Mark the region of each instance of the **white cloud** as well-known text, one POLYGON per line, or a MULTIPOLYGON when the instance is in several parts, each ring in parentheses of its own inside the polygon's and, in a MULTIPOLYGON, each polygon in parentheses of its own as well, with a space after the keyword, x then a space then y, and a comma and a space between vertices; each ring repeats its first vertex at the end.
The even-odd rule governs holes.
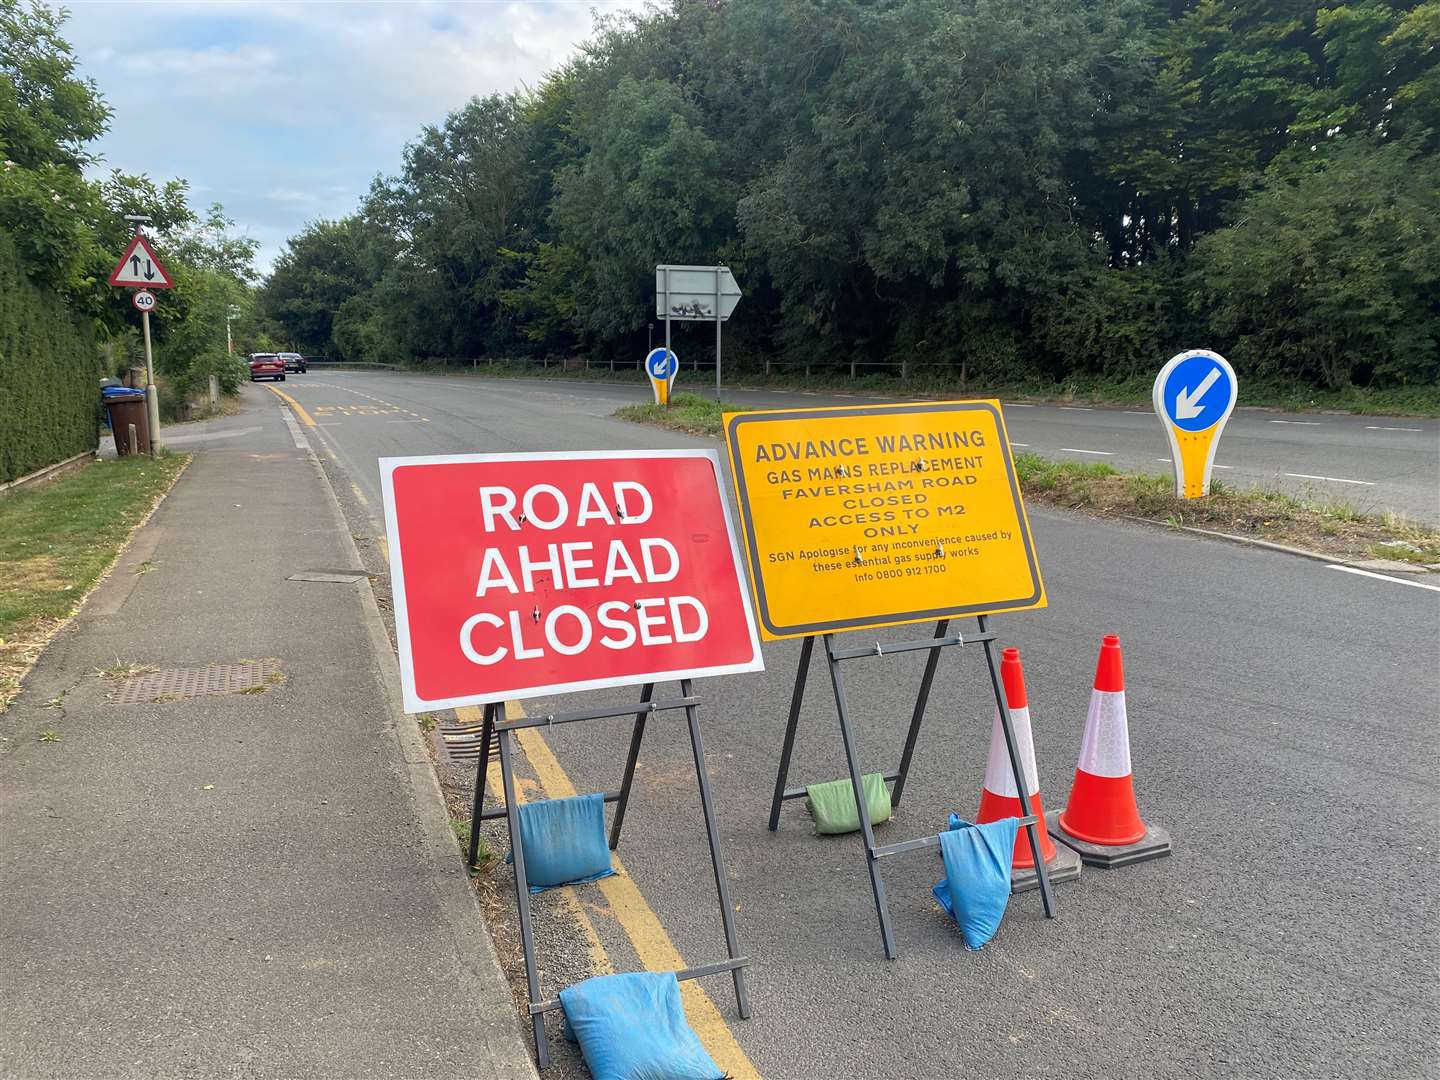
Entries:
POLYGON ((115 111, 110 133, 98 144, 107 165, 160 178, 184 177, 205 201, 218 200, 262 244, 261 265, 269 265, 285 239, 315 217, 337 217, 351 211, 375 174, 397 169, 403 144, 473 96, 536 84, 545 72, 561 65, 590 33, 594 15, 641 8, 641 0, 440 3, 260 2, 184 0, 172 3, 83 3, 74 7, 65 31, 82 65, 115 111))

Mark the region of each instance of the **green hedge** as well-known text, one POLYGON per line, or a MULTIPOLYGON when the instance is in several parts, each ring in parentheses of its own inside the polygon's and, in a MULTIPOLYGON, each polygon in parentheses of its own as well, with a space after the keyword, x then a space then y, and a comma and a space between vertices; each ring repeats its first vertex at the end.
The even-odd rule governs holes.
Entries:
POLYGON ((0 484, 95 447, 100 418, 99 380, 102 366, 89 325, 74 316, 59 297, 32 285, 9 236, 0 233, 0 484))

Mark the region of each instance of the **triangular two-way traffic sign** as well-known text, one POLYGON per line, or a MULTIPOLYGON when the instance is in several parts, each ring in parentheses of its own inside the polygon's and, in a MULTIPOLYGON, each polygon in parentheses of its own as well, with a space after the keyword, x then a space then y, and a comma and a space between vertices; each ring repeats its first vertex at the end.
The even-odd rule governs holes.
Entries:
POLYGON ((116 286, 141 287, 149 289, 167 289, 173 287, 173 282, 142 235, 137 233, 108 278, 109 284, 116 286))

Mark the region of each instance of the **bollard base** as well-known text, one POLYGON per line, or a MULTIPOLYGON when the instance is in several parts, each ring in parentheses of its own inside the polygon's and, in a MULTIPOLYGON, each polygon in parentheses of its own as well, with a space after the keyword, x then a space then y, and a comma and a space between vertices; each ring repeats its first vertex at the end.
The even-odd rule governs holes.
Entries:
MULTIPOLYGON (((1056 857, 1046 864, 1049 881, 1052 885, 1076 880, 1081 876, 1082 860, 1078 853, 1062 844, 1056 844, 1056 857)), ((1013 868, 1011 880, 1011 895, 1038 889, 1039 881, 1035 868, 1013 868)))
POLYGON ((1085 864, 1110 869, 1171 855, 1171 842, 1168 830, 1153 824, 1147 825, 1147 831, 1142 839, 1130 845, 1118 846, 1096 845, 1067 835, 1059 824, 1060 811, 1052 811, 1045 816, 1047 830, 1055 841, 1074 850, 1085 864))

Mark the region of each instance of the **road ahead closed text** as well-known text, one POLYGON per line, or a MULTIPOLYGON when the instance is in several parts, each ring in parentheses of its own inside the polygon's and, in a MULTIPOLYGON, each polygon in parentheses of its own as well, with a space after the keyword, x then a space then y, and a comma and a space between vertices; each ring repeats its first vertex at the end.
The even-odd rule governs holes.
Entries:
POLYGON ((1046 601, 997 402, 976 401, 726 414, 726 433, 746 535, 746 544, 762 631, 770 638, 1040 606, 1046 601))
POLYGON ((758 642, 744 596, 714 455, 707 452, 663 452, 639 454, 528 455, 386 460, 382 463, 407 707, 413 711, 592 687, 759 668, 758 642))

